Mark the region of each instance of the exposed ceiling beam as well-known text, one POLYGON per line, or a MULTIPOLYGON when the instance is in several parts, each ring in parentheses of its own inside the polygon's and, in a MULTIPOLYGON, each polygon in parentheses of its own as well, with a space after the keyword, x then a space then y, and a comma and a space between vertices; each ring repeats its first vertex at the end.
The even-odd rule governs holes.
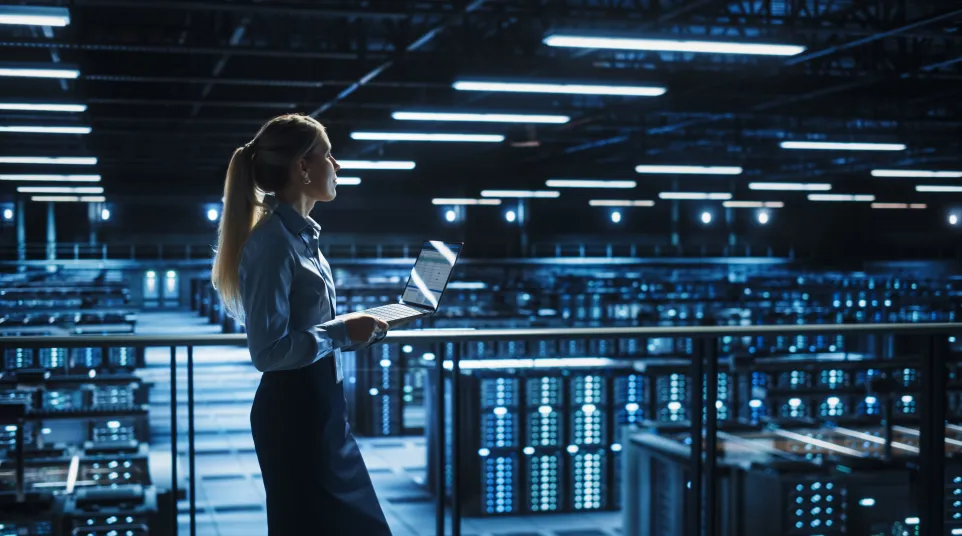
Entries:
MULTIPOLYGON (((395 63, 395 59, 390 59, 376 67, 339 93, 336 97, 313 110, 309 115, 316 118, 382 74, 395 63)), ((405 47, 404 53, 414 52, 426 45, 448 26, 449 22, 447 21, 432 28, 405 47)), ((475 11, 485 4, 485 0, 473 0, 463 8, 463 14, 468 14, 475 11)))

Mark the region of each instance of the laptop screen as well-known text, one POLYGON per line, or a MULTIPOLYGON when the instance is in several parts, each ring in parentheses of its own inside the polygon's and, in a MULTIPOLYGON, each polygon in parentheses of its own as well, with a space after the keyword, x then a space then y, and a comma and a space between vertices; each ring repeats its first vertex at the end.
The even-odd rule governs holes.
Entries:
POLYGON ((446 287, 462 245, 457 243, 449 243, 437 241, 429 241, 424 244, 412 270, 408 281, 402 295, 402 303, 414 304, 436 310, 443 292, 446 287))

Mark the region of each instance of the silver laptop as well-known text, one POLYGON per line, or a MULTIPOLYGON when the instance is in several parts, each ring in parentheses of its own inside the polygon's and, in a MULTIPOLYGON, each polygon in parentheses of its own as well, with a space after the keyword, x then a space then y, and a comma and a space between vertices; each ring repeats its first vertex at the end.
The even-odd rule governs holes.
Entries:
POLYGON ((464 243, 457 243, 434 241, 426 241, 422 246, 404 289, 399 303, 380 306, 355 312, 370 315, 385 321, 391 327, 422 317, 432 315, 437 311, 441 297, 447 286, 464 243))

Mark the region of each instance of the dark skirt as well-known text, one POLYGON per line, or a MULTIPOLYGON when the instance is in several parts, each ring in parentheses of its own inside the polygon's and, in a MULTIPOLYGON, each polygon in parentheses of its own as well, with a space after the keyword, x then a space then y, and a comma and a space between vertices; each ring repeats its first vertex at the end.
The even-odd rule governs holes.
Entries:
POLYGON ((312 535, 343 535, 387 536, 391 534, 360 452, 347 421, 343 384, 335 381, 333 359, 323 358, 312 365, 298 370, 264 373, 256 393, 251 412, 252 434, 266 492, 269 536, 312 535))

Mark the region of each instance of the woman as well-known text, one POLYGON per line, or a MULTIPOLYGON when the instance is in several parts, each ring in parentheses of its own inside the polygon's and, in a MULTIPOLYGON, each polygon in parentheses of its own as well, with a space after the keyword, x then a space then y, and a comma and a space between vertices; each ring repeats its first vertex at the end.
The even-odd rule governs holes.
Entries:
POLYGON ((234 152, 227 174, 213 279, 227 311, 245 321, 252 363, 263 374, 254 399, 251 415, 252 435, 266 491, 269 534, 273 536, 319 534, 391 535, 360 453, 347 422, 340 359, 340 350, 357 349, 383 338, 388 324, 368 315, 354 315, 334 321, 336 299, 330 266, 318 250, 319 225, 308 216, 316 202, 331 202, 336 196, 338 164, 331 154, 331 146, 322 124, 307 116, 285 114, 266 123, 252 141, 234 152))

